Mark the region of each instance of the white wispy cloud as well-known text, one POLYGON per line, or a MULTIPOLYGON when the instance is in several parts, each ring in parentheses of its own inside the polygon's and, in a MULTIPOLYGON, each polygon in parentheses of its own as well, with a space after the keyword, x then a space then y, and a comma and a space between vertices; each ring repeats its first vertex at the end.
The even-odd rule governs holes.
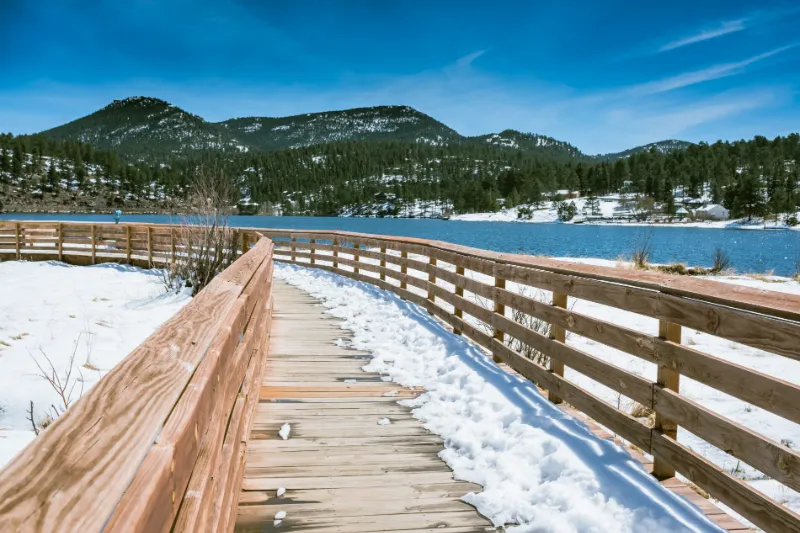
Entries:
POLYGON ((720 64, 703 69, 684 73, 658 80, 635 85, 631 87, 630 92, 637 94, 655 94, 673 90, 720 78, 741 74, 748 66, 798 46, 796 42, 737 62, 720 64))
POLYGON ((692 44, 709 40, 729 34, 741 31, 746 29, 751 19, 747 18, 722 22, 718 27, 704 29, 693 35, 678 39, 665 44, 658 49, 659 52, 669 51, 692 44))
POLYGON ((461 68, 470 66, 474 61, 486 53, 489 50, 478 50, 462 57, 458 59, 455 63, 455 67, 461 68))

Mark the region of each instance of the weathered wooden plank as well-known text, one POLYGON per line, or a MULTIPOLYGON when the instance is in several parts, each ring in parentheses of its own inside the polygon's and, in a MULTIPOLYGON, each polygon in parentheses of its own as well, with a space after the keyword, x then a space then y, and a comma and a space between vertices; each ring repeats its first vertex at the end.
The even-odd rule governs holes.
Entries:
POLYGON ((653 432, 651 452, 654 456, 661 458, 696 484, 764 530, 771 532, 800 532, 800 516, 784 506, 777 503, 737 478, 729 474, 706 459, 661 433, 653 432))

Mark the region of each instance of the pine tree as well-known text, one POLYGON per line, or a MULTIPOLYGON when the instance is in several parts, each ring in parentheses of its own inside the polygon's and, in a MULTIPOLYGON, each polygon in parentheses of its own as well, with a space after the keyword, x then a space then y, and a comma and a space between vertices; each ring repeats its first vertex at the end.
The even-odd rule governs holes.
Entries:
POLYGON ((749 167, 741 176, 735 192, 734 211, 738 216, 746 216, 749 222, 755 216, 759 216, 763 213, 765 204, 762 189, 763 185, 759 176, 754 168, 749 167))

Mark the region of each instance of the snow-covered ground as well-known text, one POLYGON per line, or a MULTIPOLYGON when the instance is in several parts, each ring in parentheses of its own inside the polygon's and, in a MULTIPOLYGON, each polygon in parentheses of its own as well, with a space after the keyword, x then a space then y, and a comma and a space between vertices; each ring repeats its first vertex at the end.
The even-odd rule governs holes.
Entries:
POLYGON ((56 410, 63 411, 64 403, 55 390, 41 375, 42 371, 53 376, 52 371, 65 385, 65 394, 74 402, 157 328, 190 300, 189 293, 167 293, 158 273, 123 265, 107 264, 90 267, 75 267, 56 262, 16 262, 0 262, 0 276, 3 286, 0 302, 0 469, 35 437, 28 412, 33 401, 33 419, 39 425, 56 410), (71 361, 72 372, 66 384, 71 361))
MULTIPOLYGON (((687 219, 679 219, 641 222, 627 220, 615 210, 621 206, 619 200, 605 201, 601 200, 598 204, 599 212, 595 217, 584 215, 587 198, 566 199, 566 203, 574 202, 576 209, 576 213, 574 219, 562 223, 573 224, 579 223, 586 224, 640 226, 656 225, 660 227, 693 227, 719 229, 779 229, 800 230, 800 225, 792 227, 781 221, 776 223, 774 219, 764 220, 756 217, 749 221, 744 219, 693 221, 687 219)), ((449 220, 488 222, 550 223, 560 222, 554 202, 547 201, 541 203, 538 209, 530 205, 521 206, 489 212, 452 215, 449 220), (530 215, 522 217, 518 216, 519 208, 530 208, 530 215)), ((795 216, 800 217, 800 211, 795 216)))
MULTIPOLYGON (((722 415, 771 439, 794 449, 800 446, 800 426, 745 402, 688 378, 681 377, 680 394, 722 415)), ((695 349, 795 384, 800 383, 800 362, 683 327, 681 342, 695 349)), ((679 441, 752 486, 796 511, 800 511, 800 494, 766 477, 760 472, 736 459, 681 428, 678 433, 679 441)), ((575 334, 568 333, 567 344, 655 382, 657 371, 656 365, 575 334)), ((573 311, 639 331, 658 334, 658 320, 583 300, 570 299, 569 306, 573 311)), ((731 275, 708 277, 714 282, 738 284, 766 290, 800 294, 800 282, 775 276, 747 276, 731 275)), ((333 290, 321 291, 322 281, 342 287, 343 278, 302 270, 298 274, 281 267, 278 274, 287 278, 326 301, 337 301, 333 290)), ((633 401, 571 369, 567 369, 565 377, 611 404, 630 412, 636 407, 633 401)), ((633 268, 629 263, 599 259, 559 258, 564 260, 606 266, 633 268)), ((551 299, 551 293, 506 283, 510 291, 525 291, 528 296, 547 301, 551 299)), ((362 322, 373 322, 375 328, 393 331, 389 324, 375 317, 383 317, 383 310, 363 318, 362 322)), ((493 278, 469 271, 469 277, 493 285, 493 278)), ((373 366, 372 369, 386 372, 394 379, 406 383, 387 367, 373 366)), ((394 359, 396 365, 407 352, 398 351, 388 357, 394 359)), ((398 340, 393 339, 380 349, 389 353, 398 340)), ((439 434, 447 430, 432 423, 428 427, 439 434)), ((427 279, 426 273, 409 270, 409 274, 427 279)), ((371 288, 372 295, 389 298, 375 288, 371 288)), ((438 279, 438 284, 452 291, 452 285, 438 279)), ((491 303, 476 299, 478 303, 491 308, 491 303)), ((409 289, 420 294, 426 293, 409 285, 409 289)), ((403 303, 406 310, 413 309, 413 304, 403 303)), ((372 345, 364 345, 363 349, 374 351, 372 345)), ((474 476, 465 478, 483 484, 474 476)), ((343 291, 349 299, 353 291, 343 291)), ((378 262, 361 257, 364 262, 378 262)), ((459 387, 470 382, 462 380, 459 387)), ((434 382, 420 384, 437 386, 434 382)), ((374 274, 361 270, 366 276, 374 274)), ((359 290, 369 291, 357 284, 359 290)), ((448 304, 437 302, 447 309, 448 304)), ((466 292, 465 297, 476 298, 466 292)), ((529 460, 542 460, 531 456, 529 460)), ((454 468, 458 461, 450 462, 454 468)))
POLYGON ((506 373, 464 338, 453 334, 424 310, 376 287, 326 272, 289 265, 277 265, 275 275, 319 298, 331 314, 344 319, 344 327, 353 331, 352 347, 372 352, 373 358, 363 369, 382 373, 401 385, 426 388, 426 394, 408 402, 425 427, 445 438, 445 449, 440 453, 458 478, 483 485, 483 492, 467 494, 464 498, 497 525, 520 524, 507 530, 521 532, 547 532, 609 531, 622 532, 695 531, 720 531, 696 509, 681 498, 666 490, 617 444, 594 437, 585 425, 568 416, 546 400, 529 381, 506 373))

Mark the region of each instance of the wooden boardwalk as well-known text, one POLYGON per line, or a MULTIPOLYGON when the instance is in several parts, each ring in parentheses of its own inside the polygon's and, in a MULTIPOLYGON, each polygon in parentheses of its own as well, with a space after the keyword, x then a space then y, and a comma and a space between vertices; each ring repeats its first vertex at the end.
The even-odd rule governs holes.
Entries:
POLYGON ((348 336, 311 296, 275 279, 271 344, 258 406, 247 449, 245 474, 235 530, 260 532, 285 531, 357 533, 361 532, 404 531, 454 533, 494 531, 489 522, 459 498, 471 491, 481 491, 481 486, 453 480, 451 470, 437 455, 443 446, 441 439, 425 430, 410 414, 410 409, 397 404, 397 399, 419 393, 383 381, 379 375, 361 371, 370 354, 336 346, 335 341, 348 336), (287 422, 292 428, 287 441, 278 436, 280 428, 287 422), (281 510, 287 515, 279 524, 274 519, 281 510), (286 488, 282 497, 277 497, 278 488, 286 488), (388 418, 387 426, 377 423, 388 418))

